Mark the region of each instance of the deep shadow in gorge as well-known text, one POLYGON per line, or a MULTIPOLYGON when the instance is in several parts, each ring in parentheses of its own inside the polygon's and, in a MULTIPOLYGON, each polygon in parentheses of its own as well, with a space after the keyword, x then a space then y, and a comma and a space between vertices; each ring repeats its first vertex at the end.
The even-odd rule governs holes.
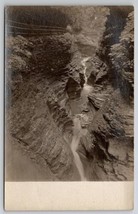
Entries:
MULTIPOLYGON (((44 25, 63 27, 66 32, 48 35, 27 36, 19 35, 7 35, 6 40, 6 55, 7 59, 6 72, 6 173, 6 179, 10 181, 32 180, 37 181, 41 180, 48 181, 100 181, 133 180, 133 64, 133 57, 131 56, 133 43, 133 14, 132 9, 121 7, 117 8, 95 7, 44 7, 43 12, 37 19, 35 15, 40 13, 42 7, 32 8, 29 16, 30 7, 21 7, 25 23, 35 25, 44 25), (121 69, 119 84, 115 87, 111 80, 121 69), (127 101, 125 99, 126 88, 128 84, 131 92, 127 101), (120 60, 125 62, 126 66, 118 64, 120 60), (112 32, 112 43, 107 41, 110 36, 112 32), (122 28, 118 26, 117 18, 120 20, 122 28), (111 31, 111 23, 116 31, 111 31), (120 57, 118 61, 116 55, 120 57)), ((19 8, 13 7, 8 7, 9 12, 8 19, 14 18, 15 21, 23 22, 22 18, 19 19, 19 8)))

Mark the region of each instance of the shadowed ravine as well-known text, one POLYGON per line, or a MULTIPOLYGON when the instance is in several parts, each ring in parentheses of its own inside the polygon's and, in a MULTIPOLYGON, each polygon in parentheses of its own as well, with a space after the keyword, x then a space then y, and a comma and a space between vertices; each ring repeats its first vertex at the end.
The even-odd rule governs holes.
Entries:
POLYGON ((5 159, 5 177, 7 181, 132 181, 133 177, 134 163, 133 159, 134 137, 133 123, 134 101, 133 97, 134 85, 134 19, 133 8, 115 7, 81 7, 8 7, 6 20, 7 20, 5 44, 6 50, 5 76, 6 78, 5 84, 6 88, 5 95, 5 122, 6 126, 5 159))
MULTIPOLYGON (((71 144, 71 149, 73 153, 74 157, 74 161, 78 170, 80 175, 81 181, 86 181, 87 179, 85 175, 83 165, 79 155, 77 151, 80 140, 81 137, 87 134, 87 129, 85 129, 81 127, 81 123, 80 119, 83 117, 85 117, 85 120, 88 120, 87 116, 83 114, 76 114, 74 117, 73 124, 74 122, 73 137, 71 144)), ((87 97, 90 91, 92 91, 92 86, 88 85, 87 82, 86 67, 86 63, 89 58, 90 57, 85 57, 87 58, 83 58, 82 63, 83 69, 84 67, 83 71, 85 82, 82 89, 81 94, 81 98, 80 96, 81 103, 82 103, 86 102, 88 98, 87 97)), ((75 105, 76 109, 78 108, 77 104, 75 105)))

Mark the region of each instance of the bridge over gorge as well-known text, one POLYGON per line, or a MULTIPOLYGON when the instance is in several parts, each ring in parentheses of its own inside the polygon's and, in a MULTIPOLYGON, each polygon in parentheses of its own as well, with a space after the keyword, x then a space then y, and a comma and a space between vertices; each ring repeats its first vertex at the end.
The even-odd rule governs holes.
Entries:
POLYGON ((49 35, 53 34, 51 35, 63 34, 67 32, 67 28, 65 28, 57 26, 53 26, 39 25, 30 24, 19 22, 18 22, 11 20, 7 20, 6 35, 12 35, 14 36, 19 35, 28 36, 32 35, 30 36, 41 35, 49 35))

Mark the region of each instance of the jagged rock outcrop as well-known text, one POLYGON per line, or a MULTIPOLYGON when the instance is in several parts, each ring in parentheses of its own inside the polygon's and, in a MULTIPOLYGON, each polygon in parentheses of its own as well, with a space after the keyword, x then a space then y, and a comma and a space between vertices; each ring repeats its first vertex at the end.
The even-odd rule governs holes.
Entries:
POLYGON ((20 97, 17 103, 13 106, 10 118, 12 122, 10 126, 10 130, 11 134, 14 138, 19 140, 21 144, 23 143, 27 148, 40 156, 45 160, 53 174, 56 174, 57 178, 61 178, 64 179, 64 175, 68 177, 67 174, 70 174, 73 169, 72 166, 72 157, 69 146, 63 136, 63 128, 66 135, 67 124, 70 128, 71 133, 71 127, 72 121, 68 119, 67 113, 65 115, 65 110, 59 109, 57 113, 55 108, 54 110, 54 106, 45 93, 46 88, 43 84, 43 90, 39 88, 39 92, 37 95, 35 92, 35 86, 30 85, 30 87, 25 91, 25 95, 20 97), (47 103, 53 106, 49 109, 47 103), (53 111, 53 114, 50 114, 50 110, 53 111), (22 104, 21 99, 25 101, 22 104), (62 116, 59 121, 59 115, 62 116), (61 120, 62 117, 62 123, 60 127, 61 120), (27 92, 27 97, 25 96, 27 92), (52 133, 54 129, 54 134, 52 133))
POLYGON ((94 84, 94 90, 88 96, 89 101, 96 110, 95 114, 92 121, 88 126, 88 132, 86 137, 82 137, 78 150, 86 169, 86 173, 90 180, 98 180, 102 177, 103 180, 133 180, 133 166, 134 168, 133 159, 133 115, 133 83, 134 79, 133 75, 134 69, 134 62, 133 64, 134 56, 133 56, 134 40, 133 12, 125 11, 119 23, 113 22, 118 15, 122 16, 119 10, 118 12, 111 9, 109 17, 107 20, 106 30, 101 44, 101 48, 97 51, 96 55, 97 63, 91 62, 89 68, 89 83, 94 84), (100 79, 100 86, 96 82, 96 78, 100 73, 104 64, 106 78, 100 79), (119 32, 115 33, 119 27, 119 32), (120 26, 116 26, 118 23, 120 26), (113 35, 110 35, 111 31, 113 35), (128 12, 129 14, 127 19, 128 12))
POLYGON ((109 54, 110 58, 110 60, 112 63, 112 69, 114 69, 114 74, 113 76, 116 87, 118 86, 119 87, 121 91, 123 96, 127 99, 133 99, 134 78, 134 12, 132 12, 128 15, 127 22, 127 23, 124 29, 121 34, 119 41, 119 43, 112 46, 111 49, 111 53, 109 54))
MULTIPOLYGON (((134 79, 133 75, 134 71, 134 36, 133 15, 132 8, 118 7, 83 7, 57 7, 53 11, 63 17, 67 16, 64 24, 62 20, 55 20, 59 27, 64 27, 64 31, 59 35, 32 36, 27 38, 20 36, 10 37, 7 42, 7 46, 6 85, 8 89, 6 92, 6 120, 9 139, 31 157, 33 161, 38 163, 42 171, 49 174, 42 180, 56 180, 67 181, 80 180, 78 166, 75 162, 74 149, 80 164, 82 164, 81 168, 85 170, 86 179, 92 181, 116 181, 133 180, 133 89, 134 79)), ((32 13, 33 17, 40 12, 32 6, 32 13)), ((26 20, 29 25, 28 14, 28 10, 26 7, 26 20)), ((43 9, 51 14, 52 7, 43 9)), ((47 23, 53 23, 50 19, 47 23)), ((34 17, 32 23, 36 22, 34 17)), ((40 16, 43 17, 44 13, 40 16)))
POLYGON ((77 81, 70 77, 68 80, 66 87, 66 90, 69 97, 71 99, 75 98, 80 97, 81 89, 80 85, 77 81))
POLYGON ((91 140, 87 140, 87 138, 83 137, 79 150, 81 153, 85 153, 86 157, 93 167, 91 170, 94 170, 89 179, 96 180, 102 176, 103 180, 128 180, 133 178, 133 166, 132 162, 133 152, 133 130, 132 126, 133 110, 130 111, 129 105, 125 103, 121 96, 119 91, 117 91, 112 94, 112 99, 108 98, 105 101, 100 110, 96 113, 92 122, 93 125, 89 124, 89 131, 91 140), (125 127, 127 123, 127 128, 125 127))
POLYGON ((100 109, 105 101, 109 95, 110 94, 105 94, 101 93, 103 94, 94 93, 90 93, 90 95, 88 97, 89 102, 93 104, 92 105, 96 108, 94 109, 100 109))
POLYGON ((107 17, 106 24, 106 28, 104 32, 103 36, 101 40, 101 45, 99 51, 98 49, 98 54, 103 60, 108 62, 109 61, 108 54, 110 53, 110 49, 113 44, 115 44, 119 43, 119 38, 122 32, 123 31, 127 21, 126 19, 129 13, 133 11, 133 7, 132 6, 128 7, 118 7, 110 6, 108 7, 110 11, 107 17))
POLYGON ((88 83, 94 85, 95 83, 98 84, 103 83, 103 81, 106 81, 107 83, 108 77, 107 72, 108 74, 108 68, 106 64, 101 60, 100 59, 97 55, 94 55, 89 61, 88 68, 87 66, 87 71, 89 74, 88 79, 88 83))
POLYGON ((88 61, 89 62, 87 68, 87 70, 86 70, 89 76, 88 77, 88 83, 90 84, 94 84, 96 79, 96 77, 102 65, 102 61, 99 61, 101 60, 97 57, 95 56, 88 61))
MULTIPOLYGON (((31 52, 30 56, 32 56, 29 69, 26 68, 26 73, 22 73, 22 67, 17 69, 22 77, 22 81, 18 85, 18 95, 12 106, 9 104, 10 109, 8 110, 7 119, 9 126, 9 131, 11 136, 28 150, 32 152, 36 158, 40 157, 46 163, 47 167, 43 169, 44 171, 48 167, 56 178, 60 180, 75 180, 78 175, 69 144, 72 138, 73 122, 65 108, 61 104, 62 97, 66 97, 66 92, 65 90, 67 81, 71 78, 75 81, 72 76, 70 78, 65 67, 70 62, 69 47, 70 41, 65 37, 58 37, 51 38, 31 38, 30 41, 24 39, 27 44, 31 44, 36 47, 31 52), (56 52, 55 50, 55 46, 57 46, 56 52), (57 63, 54 63, 56 59, 57 63)), ((15 77, 12 75, 12 81, 15 82, 15 77)), ((19 36, 19 42, 23 38, 19 36)), ((10 95, 14 98, 14 92, 10 95)), ((17 53, 13 53, 15 57, 17 53)), ((15 36, 15 41, 18 40, 15 36)), ((9 72, 8 67, 6 72, 9 72)), ((76 84, 80 87, 79 83, 76 84)), ((11 72, 13 72, 12 68, 11 72)))
POLYGON ((68 114, 66 111, 66 109, 59 104, 61 103, 58 103, 58 100, 54 93, 53 93, 51 89, 48 89, 47 92, 47 96, 48 96, 47 100, 47 104, 52 117, 53 117, 54 120, 58 127, 61 131, 63 136, 66 136, 68 139, 69 142, 72 138, 73 130, 73 123, 72 119, 68 114))
POLYGON ((133 95, 134 79, 133 75, 134 71, 134 12, 131 12, 133 8, 131 7, 127 8, 115 10, 112 7, 110 10, 110 14, 106 24, 106 30, 104 34, 103 39, 101 43, 101 49, 97 52, 100 58, 106 63, 109 68, 108 72, 108 76, 114 87, 117 88, 119 87, 124 97, 129 100, 133 95), (117 17, 120 21, 118 22, 114 21, 117 17))

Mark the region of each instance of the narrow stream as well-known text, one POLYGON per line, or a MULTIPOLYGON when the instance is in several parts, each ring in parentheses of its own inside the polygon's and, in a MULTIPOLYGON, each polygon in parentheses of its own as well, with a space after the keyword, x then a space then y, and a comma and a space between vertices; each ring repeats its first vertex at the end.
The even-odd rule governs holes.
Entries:
MULTIPOLYGON (((87 134, 87 130, 86 128, 82 128, 81 123, 81 119, 84 118, 85 118, 86 122, 88 120, 87 115, 85 115, 80 112, 79 114, 75 114, 73 121, 74 122, 73 137, 71 144, 71 149, 74 156, 74 160, 77 168, 80 175, 81 181, 86 181, 87 179, 85 175, 84 168, 81 160, 79 155, 77 151, 80 140, 81 137, 87 134)), ((91 90, 92 90, 92 86, 88 85, 87 82, 86 68, 86 63, 89 58, 90 57, 85 57, 84 59, 83 57, 82 63, 81 61, 83 67, 84 67, 83 71, 85 79, 85 81, 81 94, 81 103, 87 103, 87 97, 91 90)), ((75 107, 76 108, 78 108, 77 104, 75 107)))
POLYGON ((87 77, 86 72, 87 66, 86 68, 86 63, 90 58, 91 57, 87 57, 83 58, 83 59, 81 63, 84 69, 83 71, 85 79, 84 88, 87 84, 87 77))
POLYGON ((84 75, 85 81, 81 94, 81 99, 82 97, 83 101, 87 101, 87 97, 91 90, 92 90, 92 86, 88 85, 87 80, 88 82, 88 78, 86 74, 86 70, 87 68, 86 63, 89 59, 91 57, 85 57, 82 61, 82 65, 84 69, 83 71, 84 75))
POLYGON ((80 175, 81 180, 83 181, 87 180, 85 176, 83 165, 79 156, 77 152, 78 145, 80 141, 81 135, 82 137, 81 128, 82 130, 79 118, 75 117, 77 118, 74 118, 74 124, 73 137, 71 145, 71 149, 73 153, 74 157, 74 160, 80 175))

